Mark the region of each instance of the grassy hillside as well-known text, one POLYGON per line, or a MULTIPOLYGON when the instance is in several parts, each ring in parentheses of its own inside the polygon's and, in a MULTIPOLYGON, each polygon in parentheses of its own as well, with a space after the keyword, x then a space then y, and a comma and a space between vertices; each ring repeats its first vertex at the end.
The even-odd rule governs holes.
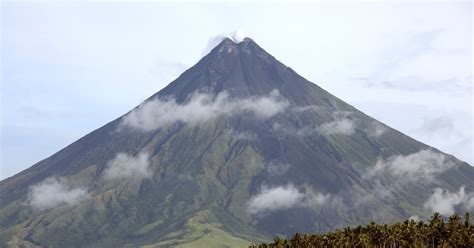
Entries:
POLYGON ((213 247, 248 247, 251 242, 236 236, 228 231, 222 224, 218 223, 212 222, 214 218, 212 213, 209 211, 204 211, 199 213, 195 216, 189 219, 183 229, 169 234, 164 237, 164 241, 158 242, 154 244, 142 246, 145 248, 160 247, 174 247, 189 248, 194 247, 198 248, 213 247))

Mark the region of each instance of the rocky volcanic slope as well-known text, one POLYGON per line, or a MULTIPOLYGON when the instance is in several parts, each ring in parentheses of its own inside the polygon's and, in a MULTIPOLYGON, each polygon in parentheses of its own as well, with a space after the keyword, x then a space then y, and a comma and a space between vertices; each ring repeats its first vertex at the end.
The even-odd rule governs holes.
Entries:
POLYGON ((206 56, 162 90, 125 115, 92 132, 48 158, 12 177, 0 182, 0 242, 3 246, 88 247, 136 246, 163 247, 169 246, 212 247, 239 246, 297 232, 315 232, 329 230, 345 225, 365 224, 371 219, 387 222, 416 215, 424 218, 430 214, 430 205, 426 203, 436 188, 457 192, 462 187, 467 192, 474 191, 474 169, 466 163, 417 141, 375 120, 305 79, 278 61, 247 37, 240 44, 226 38, 206 56))

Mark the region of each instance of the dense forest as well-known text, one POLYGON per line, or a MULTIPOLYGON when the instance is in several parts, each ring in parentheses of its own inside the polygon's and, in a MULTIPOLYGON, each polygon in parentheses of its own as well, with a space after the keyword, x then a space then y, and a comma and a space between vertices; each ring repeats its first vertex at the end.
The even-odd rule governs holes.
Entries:
POLYGON ((457 247, 470 248, 474 247, 474 226, 471 221, 471 216, 467 212, 462 219, 457 213, 445 220, 439 213, 434 213, 428 222, 418 221, 411 219, 388 225, 380 225, 372 222, 365 226, 358 226, 354 228, 347 227, 342 230, 337 230, 322 234, 303 234, 297 233, 290 239, 275 238, 273 243, 266 243, 249 246, 253 248, 308 247, 345 247, 384 248, 407 247, 457 247))

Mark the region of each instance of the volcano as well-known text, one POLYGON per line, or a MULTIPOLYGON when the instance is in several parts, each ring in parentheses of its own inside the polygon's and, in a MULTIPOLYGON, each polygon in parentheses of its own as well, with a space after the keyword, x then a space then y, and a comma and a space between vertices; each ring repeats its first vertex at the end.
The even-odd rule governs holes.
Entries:
MULTIPOLYGON (((197 63, 164 88, 124 115, 83 137, 50 157, 15 175, 0 182, 0 244, 7 246, 80 247, 241 247, 253 242, 266 241, 278 235, 290 235, 296 232, 321 232, 349 225, 365 224, 370 221, 390 222, 413 216, 427 218, 435 207, 430 203, 434 192, 440 190, 474 192, 474 169, 468 164, 405 135, 370 117, 299 75, 273 57, 248 37, 241 42, 225 39, 197 63)), ((461 204, 455 206, 457 212, 465 210, 461 204)))

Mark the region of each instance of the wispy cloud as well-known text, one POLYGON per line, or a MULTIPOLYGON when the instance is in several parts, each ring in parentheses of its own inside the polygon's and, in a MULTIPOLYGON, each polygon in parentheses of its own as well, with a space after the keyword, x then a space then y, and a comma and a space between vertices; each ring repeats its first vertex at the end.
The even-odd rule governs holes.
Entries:
POLYGON ((192 125, 203 123, 221 116, 226 116, 245 113, 252 113, 255 117, 263 119, 273 116, 284 110, 290 103, 281 97, 278 90, 274 90, 266 96, 253 97, 238 99, 231 98, 228 93, 224 92, 214 96, 210 94, 202 93, 195 94, 185 103, 181 104, 177 103, 175 99, 163 100, 157 98, 143 103, 130 113, 123 117, 122 126, 128 127, 144 131, 149 131, 172 124, 176 122, 181 122, 192 125))
POLYGON ((338 196, 334 195, 328 193, 326 194, 319 192, 315 192, 311 189, 310 188, 306 188, 305 195, 305 200, 303 204, 304 205, 313 208, 324 206, 330 206, 335 207, 344 205, 343 204, 342 200, 343 199, 338 196))
POLYGON ((246 131, 239 131, 232 129, 230 131, 230 135, 232 139, 236 141, 239 140, 253 141, 257 139, 257 134, 252 132, 246 131))
POLYGON ((215 47, 221 42, 225 39, 228 38, 235 42, 235 43, 239 43, 243 41, 243 40, 246 36, 244 32, 241 30, 235 30, 235 31, 228 33, 222 33, 218 35, 211 37, 208 42, 207 45, 202 54, 203 56, 207 54, 215 47))
POLYGON ((352 135, 355 131, 355 126, 352 120, 345 118, 341 118, 330 122, 325 123, 321 125, 320 125, 318 129, 320 133, 327 135, 341 134, 342 135, 352 135))
POLYGON ((359 190, 353 189, 348 190, 340 193, 339 197, 345 198, 347 204, 345 206, 349 208, 358 208, 366 206, 371 206, 377 204, 374 202, 385 201, 390 200, 394 198, 394 192, 396 192, 395 188, 399 185, 391 184, 393 185, 388 185, 384 183, 378 178, 372 178, 369 182, 373 186, 364 188, 359 190))
POLYGON ((55 178, 48 178, 38 184, 31 186, 29 190, 28 199, 27 201, 29 205, 35 209, 40 210, 44 210, 54 208, 63 205, 75 205, 80 203, 80 202, 90 197, 86 189, 80 188, 72 188, 68 186, 66 181, 55 178))
POLYGON ((270 175, 275 176, 279 176, 283 175, 287 173, 291 166, 289 164, 277 162, 278 161, 271 161, 273 162, 269 162, 265 167, 265 169, 270 175))
POLYGON ((437 132, 444 129, 451 130, 455 129, 454 128, 454 120, 451 118, 447 116, 438 116, 440 117, 429 118, 425 118, 423 121, 422 125, 419 129, 424 131, 433 132, 437 132))
POLYGON ((395 80, 380 80, 361 77, 349 79, 354 81, 359 82, 364 86, 369 88, 386 89, 392 89, 406 91, 412 91, 422 92, 427 91, 448 92, 454 95, 460 94, 464 94, 472 89, 472 86, 467 83, 465 83, 466 79, 460 78, 450 78, 441 80, 433 81, 428 81, 418 77, 411 76, 409 77, 402 77, 395 80))
POLYGON ((465 188, 461 187, 458 192, 451 192, 447 190, 440 188, 436 188, 433 193, 425 203, 424 208, 432 212, 438 212, 444 215, 450 215, 454 213, 457 208, 462 208, 468 211, 474 209, 474 194, 470 194, 466 193, 465 188))
POLYGON ((443 172, 455 165, 445 157, 443 154, 429 150, 421 150, 418 152, 403 156, 405 155, 398 155, 392 156, 386 159, 378 159, 377 164, 369 170, 365 176, 365 178, 371 178, 377 175, 388 173, 397 177, 401 180, 408 181, 418 180, 419 179, 432 180, 434 176, 443 172))
POLYGON ((251 197, 247 205, 248 214, 257 215, 264 215, 279 210, 289 209, 295 207, 313 207, 321 206, 330 202, 334 202, 331 195, 318 192, 314 192, 310 189, 301 190, 292 184, 282 185, 284 186, 269 187, 264 185, 259 193, 251 197))
POLYGON ((464 113, 455 113, 455 111, 444 111, 444 114, 439 111, 435 111, 437 112, 430 115, 426 112, 425 116, 416 123, 420 123, 418 127, 408 130, 408 134, 423 142, 436 147, 441 150, 448 152, 464 160, 472 165, 472 152, 473 148, 472 135, 472 114, 464 113))
MULTIPOLYGON (((274 124, 272 128, 274 132, 285 135, 307 136, 316 134, 323 135, 350 135, 354 134, 356 126, 355 121, 350 118, 350 113, 338 111, 333 113, 333 120, 323 123, 319 125, 309 125, 301 127, 296 127, 284 125, 277 123, 274 124)), ((293 108, 294 111, 300 112, 305 111, 309 109, 317 109, 317 107, 309 106, 299 107, 293 108)))
POLYGON ((333 121, 327 122, 320 125, 317 130, 321 133, 325 135, 332 135, 336 134, 345 135, 352 135, 355 131, 356 124, 354 122, 351 117, 351 113, 346 111, 337 111, 333 113, 333 121))
POLYGON ((141 177, 150 177, 151 173, 149 170, 150 158, 148 153, 142 152, 135 156, 130 155, 125 153, 118 153, 112 160, 108 161, 107 166, 104 172, 104 178, 108 180, 141 177))
POLYGON ((373 122, 372 124, 368 126, 365 130, 368 135, 368 136, 372 137, 377 138, 383 135, 388 129, 384 126, 381 124, 377 122, 373 122))
POLYGON ((396 199, 396 193, 402 188, 412 183, 421 181, 428 182, 433 182, 436 176, 453 167, 454 163, 441 153, 430 150, 422 150, 408 155, 397 155, 391 156, 385 159, 379 158, 373 167, 369 168, 362 176, 364 180, 372 185, 366 192, 357 192, 352 195, 358 195, 353 199, 354 205, 361 206, 369 204, 375 200, 391 200, 396 199), (384 182, 380 179, 385 175, 389 175, 394 177, 395 181, 391 183, 384 182))
POLYGON ((305 195, 301 192, 293 185, 289 183, 289 185, 270 188, 266 187, 262 187, 261 192, 251 198, 248 203, 248 212, 251 214, 255 214, 263 212, 271 212, 277 210, 291 208, 300 205, 304 200, 305 195))

